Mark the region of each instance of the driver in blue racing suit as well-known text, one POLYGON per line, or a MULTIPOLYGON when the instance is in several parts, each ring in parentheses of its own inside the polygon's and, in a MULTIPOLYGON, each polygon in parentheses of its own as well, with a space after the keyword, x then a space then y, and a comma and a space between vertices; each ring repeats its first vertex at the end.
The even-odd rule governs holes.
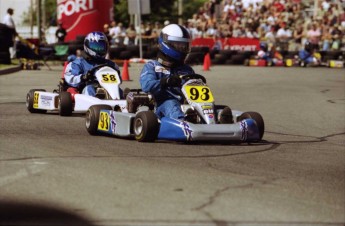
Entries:
POLYGON ((190 51, 191 40, 189 32, 182 26, 175 24, 170 24, 163 28, 158 39, 158 44, 159 48, 157 60, 150 61, 143 66, 140 77, 140 83, 143 91, 152 94, 156 102, 156 115, 160 118, 164 116, 176 119, 184 119, 185 116, 181 108, 181 105, 184 101, 181 89, 181 75, 195 74, 194 70, 189 66, 184 63, 187 55, 190 51))
POLYGON ((101 32, 91 32, 85 37, 84 42, 84 48, 85 56, 76 58, 71 62, 66 67, 64 75, 65 81, 69 86, 77 88, 78 90, 82 90, 83 94, 91 96, 95 96, 96 92, 94 86, 91 84, 86 84, 86 81, 92 76, 88 72, 93 68, 98 65, 105 64, 110 67, 116 70, 120 76, 120 71, 118 66, 113 62, 105 58, 108 52, 109 46, 108 40, 105 34, 101 32))
MULTIPOLYGON (((184 120, 195 123, 197 122, 197 115, 194 109, 188 109, 185 115, 181 108, 181 104, 185 101, 181 89, 182 82, 180 76, 185 75, 195 74, 194 70, 189 66, 185 64, 185 59, 191 48, 191 40, 189 32, 182 26, 175 24, 170 24, 163 28, 158 39, 158 48, 159 48, 157 60, 150 61, 145 64, 141 72, 140 79, 141 89, 145 92, 152 94, 156 102, 156 114, 158 118, 167 117, 175 119, 184 120)), ((217 116, 219 123, 233 123, 233 118, 231 109, 226 105, 217 116)))

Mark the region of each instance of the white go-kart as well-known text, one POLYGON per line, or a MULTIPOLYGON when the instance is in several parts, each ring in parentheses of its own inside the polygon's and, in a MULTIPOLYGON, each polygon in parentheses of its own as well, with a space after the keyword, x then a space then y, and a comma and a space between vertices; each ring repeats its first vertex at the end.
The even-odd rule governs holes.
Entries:
POLYGON ((85 113, 92 105, 109 105, 112 109, 123 112, 127 112, 127 104, 125 99, 121 99, 122 93, 120 88, 121 82, 120 76, 116 70, 106 65, 99 65, 91 69, 90 73, 94 75, 86 83, 94 85, 96 92, 96 96, 94 97, 78 93, 72 92, 70 90, 66 85, 63 78, 61 82, 60 80, 59 90, 54 90, 54 92, 46 92, 46 90, 40 89, 32 89, 27 93, 26 104, 28 111, 32 113, 45 113, 48 111, 57 112, 62 116, 70 116, 73 112, 80 113, 85 113))

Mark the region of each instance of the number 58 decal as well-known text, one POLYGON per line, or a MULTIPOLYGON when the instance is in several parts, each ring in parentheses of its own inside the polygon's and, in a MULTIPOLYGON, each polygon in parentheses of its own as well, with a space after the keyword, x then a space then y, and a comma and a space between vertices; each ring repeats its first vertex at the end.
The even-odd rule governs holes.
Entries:
POLYGON ((102 77, 102 81, 106 83, 117 83, 117 80, 115 75, 113 74, 103 74, 102 77))
POLYGON ((188 98, 192 101, 195 102, 207 102, 209 103, 214 101, 214 99, 210 89, 206 86, 185 86, 185 90, 188 98))

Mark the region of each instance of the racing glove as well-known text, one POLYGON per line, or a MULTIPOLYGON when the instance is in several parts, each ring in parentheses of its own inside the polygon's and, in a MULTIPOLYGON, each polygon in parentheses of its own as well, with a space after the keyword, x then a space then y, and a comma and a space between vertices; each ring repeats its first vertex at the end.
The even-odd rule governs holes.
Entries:
POLYGON ((172 76, 164 78, 161 79, 160 82, 162 88, 169 87, 177 87, 181 86, 182 81, 181 78, 177 75, 173 75, 175 76, 172 76))
POLYGON ((86 72, 83 76, 82 74, 81 78, 82 81, 87 81, 91 79, 92 78, 92 74, 91 71, 86 72))

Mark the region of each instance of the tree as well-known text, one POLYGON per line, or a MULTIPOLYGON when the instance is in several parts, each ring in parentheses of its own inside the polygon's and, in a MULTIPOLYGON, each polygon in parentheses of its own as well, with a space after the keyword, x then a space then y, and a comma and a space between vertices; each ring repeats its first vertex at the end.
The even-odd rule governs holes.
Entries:
MULTIPOLYGON (((177 6, 178 0, 166 0, 162 1, 150 0, 151 14, 142 16, 142 20, 145 21, 155 22, 156 21, 163 23, 166 19, 173 23, 178 23, 178 15, 177 6)), ((117 3, 114 4, 114 21, 125 23, 123 24, 128 25, 130 21, 130 15, 128 15, 128 0, 116 0, 117 3)), ((183 8, 184 8, 182 17, 184 21, 192 17, 193 14, 197 12, 200 7, 204 5, 207 0, 192 0, 194 1, 187 0, 183 0, 183 8)))
MULTIPOLYGON (((55 0, 45 0, 41 2, 45 4, 45 18, 48 20, 44 22, 47 26, 56 26, 57 24, 57 1, 55 0)), ((27 25, 30 24, 31 20, 31 18, 34 18, 32 22, 33 24, 31 25, 37 25, 37 6, 35 2, 33 6, 33 10, 32 13, 30 7, 26 13, 25 11, 22 17, 22 23, 27 25)))

